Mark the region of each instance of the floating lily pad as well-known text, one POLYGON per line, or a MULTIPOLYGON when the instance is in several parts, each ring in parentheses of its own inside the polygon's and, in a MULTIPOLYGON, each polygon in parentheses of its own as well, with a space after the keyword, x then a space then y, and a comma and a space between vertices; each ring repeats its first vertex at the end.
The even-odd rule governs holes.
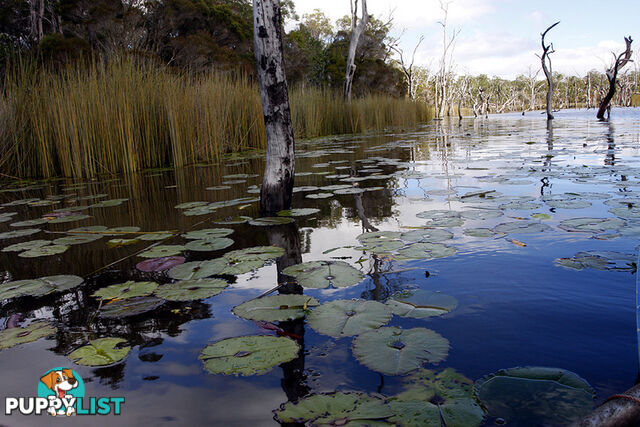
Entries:
POLYGON ((209 251, 215 251, 219 250, 224 249, 233 245, 234 241, 232 239, 224 238, 216 238, 218 239, 199 240, 195 240, 190 242, 185 245, 185 248, 192 251, 200 251, 204 252, 209 251))
POLYGON ((500 210, 478 209, 476 210, 464 211, 460 214, 462 218, 473 220, 486 220, 498 218, 504 215, 500 210))
POLYGON ((248 336, 224 339, 204 348, 198 358, 203 361, 205 369, 212 374, 240 375, 244 376, 265 374, 278 365, 295 359, 298 355, 299 347, 296 342, 286 337, 264 336, 248 336))
POLYGON ((217 295, 229 285, 226 281, 219 279, 204 278, 200 279, 180 281, 160 286, 155 291, 155 295, 160 298, 171 301, 189 301, 203 299, 217 295))
POLYGON ((134 226, 125 226, 121 227, 117 227, 106 230, 109 233, 105 235, 114 236, 124 234, 134 233, 138 233, 140 231, 140 227, 134 226))
POLYGON ((188 202, 176 205, 175 208, 178 209, 189 209, 207 206, 210 202, 201 201, 197 201, 195 202, 188 202))
POLYGON ((105 318, 120 318, 133 316, 149 312, 154 310, 163 304, 164 300, 151 296, 146 296, 144 297, 140 297, 118 300, 117 300, 101 307, 99 315, 105 318))
POLYGON ((548 220, 552 218, 552 216, 548 214, 544 213, 533 213, 535 214, 531 214, 531 217, 535 219, 542 220, 548 220))
POLYGON ((486 228, 475 228, 473 229, 464 229, 463 232, 465 235, 473 237, 486 238, 492 237, 496 235, 496 234, 493 230, 486 228))
POLYGON ((417 318, 424 318, 446 314, 458 307, 458 302, 455 297, 431 291, 417 289, 399 292, 394 294, 386 303, 390 310, 396 315, 404 317, 417 318))
POLYGON ((284 274, 295 277, 299 285, 309 288, 346 287, 354 285, 360 282, 364 277, 362 273, 348 264, 342 261, 312 261, 288 267, 283 271, 284 274))
POLYGON ((71 233, 78 232, 76 233, 96 232, 100 232, 100 233, 104 232, 108 230, 108 228, 104 226, 88 226, 86 227, 81 227, 72 229, 67 231, 67 233, 71 233))
POLYGON ((421 369, 407 377, 404 383, 403 391, 397 395, 390 398, 390 404, 395 415, 390 421, 402 425, 433 425, 437 426, 443 424, 452 427, 468 427, 479 426, 482 422, 485 413, 476 402, 473 395, 473 381, 452 369, 448 368, 437 374, 433 370, 421 369))
POLYGON ((10 224, 11 227, 29 227, 41 225, 50 222, 50 220, 42 218, 38 218, 40 219, 37 219, 21 221, 10 224))
POLYGON ((19 257, 28 258, 33 258, 46 256, 50 256, 60 254, 65 252, 69 249, 69 245, 62 245, 56 244, 54 245, 49 245, 43 246, 36 248, 31 249, 23 252, 18 255, 19 257))
POLYGON ((436 243, 448 240, 453 238, 453 233, 445 230, 439 229, 417 229, 402 233, 400 236, 401 239, 408 242, 419 242, 436 243))
POLYGON ((117 248, 125 246, 133 245, 139 243, 139 240, 137 239, 115 238, 117 239, 111 239, 106 242, 106 245, 111 248, 117 248))
POLYGON ((237 216, 235 217, 230 217, 222 220, 214 221, 215 224, 224 225, 231 225, 242 224, 246 223, 251 220, 252 220, 252 218, 247 216, 237 216))
POLYGON ((72 245, 89 243, 98 240, 103 237, 100 235, 84 234, 75 234, 77 235, 72 235, 55 239, 52 244, 63 245, 72 245))
POLYGON ((248 221, 250 225, 259 226, 270 226, 288 224, 294 222, 294 219, 290 217, 262 217, 264 218, 259 218, 248 221))
POLYGON ((104 200, 90 206, 92 208, 96 208, 113 207, 122 205, 125 202, 129 200, 127 199, 114 199, 110 200, 104 200))
POLYGON ((179 245, 158 245, 137 255, 144 258, 155 258, 173 256, 181 254, 185 250, 186 250, 185 246, 179 245))
POLYGON ((66 275, 57 275, 55 276, 47 276, 36 279, 23 280, 8 282, 0 285, 0 299, 6 299, 23 296, 31 296, 36 297, 46 295, 51 293, 64 291, 75 287, 81 284, 84 280, 80 276, 66 275))
POLYGON ((8 246, 2 249, 2 252, 20 252, 28 250, 42 247, 48 245, 52 243, 52 241, 46 240, 34 240, 26 242, 19 243, 8 246))
POLYGON ((445 219, 460 218, 462 213, 459 212, 447 210, 430 210, 419 213, 416 215, 418 218, 435 220, 445 219))
POLYGON ((382 327, 382 328, 365 333, 355 338, 353 342, 353 353, 359 362, 371 369, 389 375, 402 375, 419 368, 426 363, 437 363, 445 360, 448 354, 449 346, 449 341, 430 329, 422 328, 416 328, 404 330, 397 327, 382 327))
POLYGON ((117 363, 124 359, 132 348, 128 346, 120 347, 119 345, 127 341, 120 338, 101 338, 92 340, 88 344, 73 351, 68 356, 75 364, 86 366, 105 366, 117 363))
POLYGON ((313 194, 309 194, 305 196, 306 198, 313 199, 323 199, 330 198, 334 196, 333 193, 315 193, 313 194))
POLYGON ((183 211, 183 215, 188 216, 195 216, 206 215, 211 213, 217 210, 217 207, 216 207, 209 205, 205 205, 207 206, 202 206, 193 208, 186 210, 183 211))
POLYGON ((207 187, 206 190, 214 191, 225 190, 232 188, 230 187, 232 186, 224 185, 221 185, 217 186, 207 187))
POLYGON ((442 244, 443 243, 413 243, 396 252, 398 253, 397 259, 430 259, 447 257, 453 255, 458 251, 455 247, 442 244))
POLYGON ((571 258, 559 258, 555 260, 555 263, 561 266, 577 270, 581 270, 587 268, 589 268, 606 271, 628 271, 635 272, 637 268, 636 262, 638 256, 612 251, 586 251, 578 253, 571 258))
POLYGON ((626 222, 618 218, 573 218, 561 222, 558 227, 564 230, 574 232, 591 232, 596 233, 619 229, 625 226, 626 222))
POLYGON ((189 280, 205 278, 215 275, 234 275, 246 273, 263 266, 264 262, 260 260, 251 260, 235 262, 223 258, 213 260, 194 262, 189 262, 172 268, 168 273, 169 277, 180 280, 189 280))
POLYGON ((358 236, 357 239, 362 245, 360 249, 379 254, 392 252, 403 247, 404 243, 400 240, 401 232, 381 231, 377 232, 372 232, 364 233, 358 236))
POLYGON ((187 239, 198 240, 206 240, 222 238, 227 236, 233 233, 234 231, 233 229, 223 228, 216 228, 212 229, 207 229, 197 230, 186 233, 182 236, 187 239))
POLYGON ((595 393, 589 384, 583 379, 574 373, 558 368, 536 367, 503 369, 476 382, 475 389, 476 396, 491 416, 502 418, 510 425, 568 425, 586 416, 593 409, 595 393))
POLYGON ((154 241, 165 240, 175 235, 169 232, 158 232, 156 233, 142 234, 137 237, 138 240, 149 241, 154 241))
POLYGON ((636 219, 640 218, 640 206, 636 206, 632 207, 625 207, 615 208, 609 209, 609 212, 621 218, 628 219, 636 219))
POLYGON ((57 328, 44 321, 37 321, 31 323, 25 327, 8 328, 0 332, 0 350, 6 349, 26 343, 33 342, 41 338, 44 338, 57 332, 57 328))
POLYGON ((317 332, 337 338, 356 335, 375 329, 389 322, 392 317, 392 313, 385 305, 375 301, 355 300, 334 300, 314 309, 308 317, 308 324, 317 332))
POLYGON ((320 212, 320 209, 314 208, 300 208, 296 209, 284 210, 277 213, 278 216, 283 217, 299 217, 312 215, 320 212))
POLYGON ((503 210, 534 210, 540 208, 541 204, 530 201, 513 201, 503 204, 498 207, 503 210))
POLYGON ((591 206, 590 202, 583 200, 553 200, 551 201, 546 201, 547 206, 558 209, 581 209, 586 208, 591 206))
POLYGON ((294 320, 305 316, 308 309, 319 305, 319 302, 315 298, 304 295, 286 294, 263 297, 251 300, 236 306, 232 311, 237 315, 243 318, 251 320, 271 322, 278 321, 294 320))
POLYGON ((92 217, 89 215, 77 214, 79 215, 70 215, 56 218, 47 222, 51 223, 49 224, 54 224, 65 223, 81 221, 92 217))
POLYGON ((278 258, 285 254, 285 250, 276 246, 256 246, 258 247, 253 247, 229 252, 224 255, 224 258, 233 262, 256 261, 265 261, 278 258))
POLYGON ((360 194, 365 192, 367 190, 357 187, 349 187, 351 188, 346 188, 338 189, 334 191, 334 194, 339 195, 343 195, 360 194))
POLYGON ((443 218, 435 219, 428 221, 425 225, 428 227, 434 227, 451 228, 458 227, 463 225, 465 220, 462 218, 457 218, 453 217, 451 218, 443 218))
POLYGON ((172 256, 170 257, 163 257, 151 259, 146 260, 139 263, 136 266, 137 269, 144 272, 158 272, 170 269, 185 262, 185 258, 181 256, 172 256))
POLYGON ((530 234, 542 232, 546 231, 550 229, 548 225, 537 222, 528 221, 518 221, 503 223, 495 227, 493 231, 500 233, 513 234, 530 234))
POLYGON ((154 282, 140 282, 128 281, 124 283, 113 285, 97 290, 99 291, 94 292, 92 296, 105 300, 120 299, 120 300, 151 295, 159 285, 154 282))
POLYGON ((387 424, 385 420, 393 415, 391 408, 382 397, 356 392, 335 392, 331 393, 315 394, 300 400, 296 403, 288 402, 279 409, 274 411, 277 419, 280 423, 286 423, 319 426, 323 425, 372 426, 387 424))
POLYGON ((40 229, 20 229, 22 230, 18 230, 0 233, 0 240, 15 238, 24 237, 32 235, 40 232, 42 230, 40 229))

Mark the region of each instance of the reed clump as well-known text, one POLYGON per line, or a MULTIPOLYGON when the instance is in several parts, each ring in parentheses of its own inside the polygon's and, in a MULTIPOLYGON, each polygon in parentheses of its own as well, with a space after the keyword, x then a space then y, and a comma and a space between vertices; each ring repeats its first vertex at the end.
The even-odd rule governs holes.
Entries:
MULTIPOLYGON (((142 169, 172 165, 178 167, 198 162, 214 162, 226 153, 265 148, 266 142, 259 93, 256 85, 247 78, 215 73, 193 75, 176 72, 166 67, 128 58, 107 63, 97 62, 67 67, 61 70, 42 70, 27 62, 16 64, 7 72, 0 96, 0 173, 5 176, 22 177, 41 177, 64 176, 82 178, 107 173, 130 172, 142 169)), ((295 87, 290 90, 295 137, 302 138, 377 130, 391 126, 407 126, 430 120, 433 111, 426 104, 380 96, 370 96, 347 103, 334 90, 308 87, 295 87)))

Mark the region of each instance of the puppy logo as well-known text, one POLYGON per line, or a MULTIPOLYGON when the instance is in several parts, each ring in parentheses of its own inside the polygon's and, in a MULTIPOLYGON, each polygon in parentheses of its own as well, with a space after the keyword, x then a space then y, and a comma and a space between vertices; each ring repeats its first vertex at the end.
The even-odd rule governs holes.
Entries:
POLYGON ((60 415, 72 416, 76 413, 75 407, 76 398, 80 398, 84 397, 84 383, 78 374, 69 368, 58 367, 49 371, 42 376, 38 385, 38 393, 39 397, 46 397, 49 401, 48 413, 53 416, 60 415))

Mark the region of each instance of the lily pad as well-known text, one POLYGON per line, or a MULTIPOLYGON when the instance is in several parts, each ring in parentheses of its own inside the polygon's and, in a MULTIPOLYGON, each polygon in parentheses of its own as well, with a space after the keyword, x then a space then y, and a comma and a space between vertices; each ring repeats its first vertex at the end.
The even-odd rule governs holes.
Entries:
POLYGON ((64 291, 75 287, 81 284, 84 280, 80 276, 66 275, 58 275, 54 276, 47 276, 36 279, 12 281, 0 285, 0 299, 6 299, 23 296, 31 296, 36 297, 46 295, 51 293, 64 291))
POLYGON ((531 217, 535 219, 542 220, 548 220, 552 218, 552 216, 548 214, 544 213, 533 213, 535 214, 531 214, 531 217))
POLYGON ((446 314, 457 308, 458 302, 455 297, 431 291, 417 289, 399 292, 394 294, 386 303, 390 310, 396 315, 404 317, 417 318, 426 318, 446 314))
POLYGON ((252 218, 247 216, 237 216, 233 217, 230 217, 222 220, 214 221, 215 224, 224 225, 234 225, 247 223, 248 221, 252 220, 252 218))
POLYGON ((96 208, 113 207, 122 205, 125 202, 129 200, 127 199, 114 199, 110 200, 104 200, 90 206, 92 208, 96 208))
POLYGON ((403 241, 412 242, 417 242, 436 243, 448 240, 453 238, 453 233, 445 230, 439 229, 416 229, 401 234, 400 237, 403 241))
POLYGON ((139 240, 137 239, 115 238, 117 239, 111 239, 106 242, 106 245, 110 248, 117 248, 125 246, 133 245, 139 243, 139 240))
POLYGON ((115 301, 103 306, 100 310, 99 317, 108 318, 121 318, 133 316, 149 312, 154 310, 163 304, 164 300, 151 296, 146 296, 144 297, 140 297, 118 300, 115 301))
POLYGON ((214 238, 216 239, 199 240, 195 240, 188 243, 184 246, 187 250, 204 252, 211 251, 216 251, 231 247, 234 243, 233 239, 224 238, 214 238))
POLYGON ((553 200, 546 202, 547 206, 558 209, 581 209, 591 207, 592 203, 584 200, 553 200))
POLYGON ((0 350, 6 349, 26 343, 33 342, 39 339, 53 334, 57 332, 57 328, 44 321, 37 321, 31 323, 25 327, 8 328, 0 332, 0 350))
POLYGON ((621 218, 628 219, 636 219, 640 218, 640 206, 636 206, 632 207, 625 207, 615 208, 609 209, 609 212, 621 218))
POLYGON ((160 298, 171 301, 189 301, 203 299, 217 295, 229 285, 226 281, 219 279, 203 278, 205 279, 185 280, 163 285, 155 290, 155 295, 160 298))
POLYGON ((401 375, 420 368, 424 363, 439 363, 447 358, 449 347, 449 341, 433 331, 425 328, 402 329, 398 327, 382 327, 382 328, 365 333, 355 338, 353 342, 353 353, 360 363, 375 371, 390 375, 401 375))
POLYGON ((189 209, 207 206, 210 202, 200 201, 197 201, 193 202, 186 202, 175 206, 176 209, 189 209))
POLYGON ((179 245, 158 245, 137 255, 144 258, 155 258, 173 256, 181 254, 185 250, 186 250, 185 246, 179 245))
POLYGON ((635 272, 637 269, 637 256, 613 251, 587 251, 578 253, 571 258, 559 258, 555 260, 555 263, 561 266, 577 270, 588 268, 605 271, 626 271, 635 272))
POLYGON ((100 289, 92 294, 92 296, 105 300, 120 299, 120 300, 151 295, 159 285, 154 282, 140 282, 128 281, 124 283, 113 285, 100 289))
POLYGON ((598 233, 610 230, 616 230, 625 226, 626 222, 618 218, 573 218, 561 222, 558 227, 564 230, 572 232, 589 232, 598 233))
POLYGON ((13 244, 2 249, 2 252, 20 252, 28 250, 42 247, 48 245, 52 243, 52 241, 46 240, 33 240, 26 242, 13 244))
POLYGON ((462 218, 473 220, 486 220, 498 218, 504 215, 500 210, 478 209, 476 210, 464 211, 460 214, 462 218))
POLYGON ((158 272, 162 271, 167 270, 176 266, 184 263, 186 259, 181 256, 173 256, 171 257, 163 257, 151 259, 146 260, 139 263, 136 266, 137 269, 144 272, 158 272))
POLYGON ((234 232, 234 229, 222 228, 215 228, 213 229, 205 229, 192 231, 184 234, 182 237, 193 240, 208 240, 226 237, 234 232))
POLYGON ((72 233, 76 232, 78 233, 95 232, 99 232, 101 233, 106 231, 109 229, 105 226, 89 226, 85 227, 81 227, 72 229, 67 231, 67 233, 72 233))
POLYGON ((138 241, 139 240, 148 241, 155 241, 164 240, 174 236, 174 234, 169 232, 159 232, 161 231, 154 233, 144 234, 137 236, 138 241))
POLYGON ((300 424, 318 426, 324 425, 373 426, 387 424, 385 420, 393 415, 391 408, 385 400, 381 397, 358 392, 335 392, 333 393, 315 394, 304 398, 295 403, 291 402, 282 405, 280 409, 274 411, 277 420, 281 423, 300 424))
POLYGON ((38 233, 43 230, 39 229, 20 229, 22 230, 18 230, 0 233, 0 240, 15 238, 24 237, 32 235, 38 233))
POLYGON ((278 321, 294 320, 305 316, 309 308, 318 306, 319 302, 315 298, 304 295, 290 294, 283 294, 264 297, 251 300, 234 307, 233 312, 240 317, 251 320, 271 322, 278 321))
POLYGON ((224 255, 224 258, 233 262, 256 261, 265 261, 281 257, 286 252, 282 248, 275 246, 256 246, 258 247, 253 247, 229 252, 224 255))
POLYGON ((314 208, 300 208, 296 209, 284 210, 277 213, 278 216, 283 217, 300 217, 312 215, 320 212, 320 209, 314 208))
POLYGON ((489 415, 502 418, 510 425, 568 425, 586 416, 593 408, 595 393, 589 384, 583 379, 574 373, 558 368, 536 367, 503 369, 476 382, 475 389, 476 396, 483 406, 487 408, 489 415))
POLYGON ((529 221, 518 221, 503 223, 495 227, 493 231, 500 233, 513 234, 530 234, 542 232, 546 231, 550 229, 548 225, 537 222, 529 221))
POLYGON ((503 210, 534 210, 540 208, 541 204, 530 201, 513 201, 503 204, 498 207, 503 210))
POLYGON ((492 237, 496 235, 496 234, 493 230, 486 228, 475 228, 473 229, 464 229, 463 232, 465 235, 473 237, 486 238, 492 237))
POLYGON ((249 221, 249 225, 260 226, 270 226, 288 224, 294 222, 294 219, 290 217, 262 217, 264 218, 259 218, 249 221))
POLYGON ((114 236, 123 234, 136 233, 140 231, 140 227, 134 226, 125 226, 121 227, 117 227, 106 230, 109 233, 105 235, 111 236, 114 236))
POLYGON ((127 341, 120 338, 101 338, 92 340, 88 344, 73 351, 68 356, 75 364, 86 366, 108 366, 119 362, 125 358, 130 351, 131 347, 127 346, 123 347, 117 347, 121 344, 127 341))
POLYGON ((84 234, 75 234, 77 235, 72 235, 55 239, 52 244, 65 245, 72 245, 89 243, 98 240, 103 237, 100 235, 84 234))
POLYGON ((51 223, 49 224, 56 224, 74 222, 81 221, 86 219, 91 218, 91 215, 78 214, 76 215, 70 215, 56 218, 47 222, 51 223))
POLYGON ((263 266, 265 262, 258 260, 254 260, 235 262, 222 258, 213 260, 190 262, 174 267, 168 272, 169 277, 180 280, 189 280, 205 278, 215 275, 222 275, 227 274, 232 275, 243 274, 263 266))
POLYGON ((323 199, 330 198, 334 196, 333 193, 315 193, 313 194, 309 194, 305 196, 306 198, 313 199, 323 199))
POLYGON ((29 227, 36 226, 48 223, 50 222, 50 220, 42 218, 38 218, 40 219, 37 219, 21 221, 10 224, 11 227, 29 227))
POLYGON ((447 210, 430 210, 419 213, 416 215, 418 218, 435 220, 445 219, 460 218, 462 213, 459 212, 447 210))
POLYGON ((311 313, 308 317, 308 324, 317 332, 337 338, 356 335, 378 328, 391 320, 392 314, 386 306, 376 301, 354 300, 336 300, 326 303, 315 309, 311 313))
POLYGON ((312 261, 288 267, 283 271, 284 274, 295 277, 299 285, 308 288, 326 288, 332 286, 336 288, 352 286, 360 282, 364 277, 362 273, 348 264, 342 261, 312 261))
POLYGON ((265 374, 278 365, 295 359, 298 355, 299 347, 296 342, 286 337, 264 336, 247 336, 225 339, 217 342, 204 348, 198 358, 203 361, 205 369, 212 374, 240 375, 244 376, 265 374))
POLYGON ((453 255, 458 251, 455 247, 442 244, 443 243, 413 243, 396 252, 398 253, 397 259, 430 259, 447 257, 453 255))
POLYGON ((60 254, 66 252, 70 247, 66 245, 57 245, 49 245, 43 246, 36 248, 31 249, 21 253, 17 256, 25 258, 33 258, 46 256, 50 256, 60 254))

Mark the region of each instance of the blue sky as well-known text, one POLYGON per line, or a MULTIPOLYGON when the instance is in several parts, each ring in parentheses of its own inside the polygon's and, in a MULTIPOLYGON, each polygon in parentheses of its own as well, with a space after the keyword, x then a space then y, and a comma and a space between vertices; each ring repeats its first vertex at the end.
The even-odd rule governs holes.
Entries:
MULTIPOLYGON (((623 36, 638 37, 636 49, 640 51, 640 34, 636 34, 640 28, 640 0, 583 1, 569 0, 539 0, 535 1, 513 0, 454 0, 449 3, 449 29, 461 29, 456 41, 453 59, 457 73, 485 74, 511 78, 526 72, 530 65, 536 71, 539 67, 539 59, 534 55, 540 51, 540 33, 549 25, 557 21, 562 22, 548 34, 548 40, 553 42, 556 52, 552 56, 553 70, 567 74, 583 75, 592 68, 602 72, 611 61, 611 51, 622 52, 624 45, 623 36)), ((443 18, 438 0, 368 0, 369 12, 384 20, 393 12, 395 31, 398 35, 404 30, 400 46, 407 52, 411 52, 421 34, 425 36, 416 56, 416 64, 428 66, 435 71, 442 49, 441 27, 437 22, 443 18)), ((316 8, 321 9, 333 20, 349 13, 349 0, 294 0, 299 16, 316 8)), ((635 68, 633 64, 626 69, 635 68)))

